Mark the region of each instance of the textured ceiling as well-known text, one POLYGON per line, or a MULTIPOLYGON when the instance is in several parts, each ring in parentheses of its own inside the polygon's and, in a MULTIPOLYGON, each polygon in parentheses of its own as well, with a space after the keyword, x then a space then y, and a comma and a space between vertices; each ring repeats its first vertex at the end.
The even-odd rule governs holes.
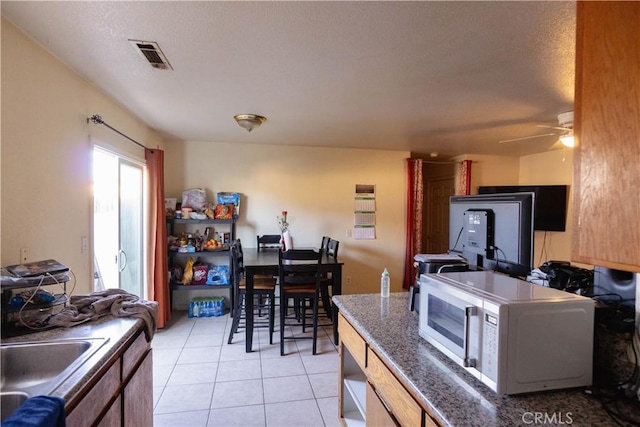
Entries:
POLYGON ((421 153, 437 152, 444 157, 466 153, 518 155, 542 152, 558 145, 554 136, 500 144, 499 140, 549 133, 536 124, 557 125, 556 114, 573 109, 575 44, 575 2, 552 1, 392 2, 227 2, 201 1, 49 2, 1 1, 2 15, 79 73, 167 137, 185 140, 406 150, 421 153), (157 41, 173 67, 173 71, 154 70, 132 47, 127 39, 157 41), (242 113, 262 114, 269 120, 250 134, 236 124, 232 116, 242 113))

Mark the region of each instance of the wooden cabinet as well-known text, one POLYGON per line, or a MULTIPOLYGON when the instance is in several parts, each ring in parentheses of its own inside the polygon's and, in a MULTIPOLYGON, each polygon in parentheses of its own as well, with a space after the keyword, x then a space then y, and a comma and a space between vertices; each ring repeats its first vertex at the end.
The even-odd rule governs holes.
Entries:
POLYGON ((119 425, 121 420, 121 400, 120 396, 118 396, 106 413, 102 419, 101 419, 97 425, 99 427, 110 427, 119 425))
POLYGON ((390 427, 399 425, 381 399, 371 385, 367 382, 366 389, 366 398, 367 418, 366 425, 372 427, 390 427))
POLYGON ((338 325, 342 344, 347 347, 354 360, 363 371, 366 367, 366 344, 364 340, 346 320, 343 316, 339 316, 338 321, 338 325))
POLYGON ((140 332, 136 337, 124 345, 123 350, 116 353, 95 376, 87 381, 86 390, 81 391, 82 395, 81 399, 73 409, 67 414, 66 423, 67 427, 106 426, 129 426, 133 427, 153 425, 152 358, 152 351, 144 333, 140 332))
POLYGON ((576 81, 574 129, 576 136, 573 189, 574 222, 572 252, 573 261, 630 271, 640 271, 640 222, 638 218, 640 205, 640 2, 588 2, 582 1, 577 3, 576 81))
POLYGON ((373 351, 368 351, 368 358, 367 375, 378 395, 390 412, 400 425, 407 426, 425 426, 422 421, 423 413, 422 409, 400 382, 373 351))
POLYGON ((433 426, 437 425, 429 415, 427 410, 417 401, 409 391, 386 365, 382 357, 377 354, 351 324, 340 313, 338 321, 340 340, 340 359, 339 416, 343 425, 389 426, 393 425, 419 427, 433 426))
POLYGON ((119 363, 113 363, 109 369, 98 378, 94 379, 96 382, 78 404, 66 418, 66 425, 69 427, 83 427, 94 424, 89 420, 102 420, 105 413, 108 414, 109 419, 120 419, 121 415, 120 406, 114 404, 116 400, 119 402, 118 398, 121 376, 121 367, 119 363))
POLYGON ((153 426, 153 413, 152 354, 150 350, 144 358, 142 363, 136 371, 122 393, 123 403, 123 425, 128 427, 149 426, 153 426))

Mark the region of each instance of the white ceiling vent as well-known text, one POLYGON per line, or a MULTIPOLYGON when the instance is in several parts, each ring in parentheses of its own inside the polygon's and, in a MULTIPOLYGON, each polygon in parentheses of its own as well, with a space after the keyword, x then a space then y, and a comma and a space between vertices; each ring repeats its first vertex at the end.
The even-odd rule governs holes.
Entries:
POLYGON ((136 40, 129 40, 129 41, 138 53, 151 64, 151 66, 157 69, 168 70, 172 70, 172 67, 156 42, 136 40))

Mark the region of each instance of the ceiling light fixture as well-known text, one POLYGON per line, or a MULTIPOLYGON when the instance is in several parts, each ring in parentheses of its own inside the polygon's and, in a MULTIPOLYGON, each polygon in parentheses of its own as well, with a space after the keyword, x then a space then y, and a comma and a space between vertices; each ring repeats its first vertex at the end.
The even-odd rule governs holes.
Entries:
POLYGON ((561 136, 560 139, 561 143, 565 146, 570 148, 574 147, 575 143, 573 132, 570 132, 569 134, 561 136))
POLYGON ((567 133, 560 136, 560 140, 563 145, 570 148, 574 147, 575 141, 573 131, 573 127, 574 111, 567 111, 569 112, 562 113, 558 115, 558 120, 560 127, 566 129, 567 133))
POLYGON ((258 115, 252 114, 240 114, 233 117, 237 121, 238 125, 250 132, 254 129, 258 127, 267 120, 266 117, 258 115))

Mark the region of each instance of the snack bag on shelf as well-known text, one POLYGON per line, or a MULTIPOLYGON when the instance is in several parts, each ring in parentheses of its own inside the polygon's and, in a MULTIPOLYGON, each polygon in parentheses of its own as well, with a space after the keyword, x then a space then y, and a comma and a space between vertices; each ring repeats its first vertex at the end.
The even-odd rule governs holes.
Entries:
POLYGON ((239 216, 240 202, 241 196, 240 198, 240 193, 232 192, 218 192, 216 196, 216 201, 217 205, 233 205, 233 210, 232 214, 237 217, 239 216))
POLYGON ((186 263, 183 274, 182 283, 184 285, 189 285, 192 283, 193 277, 193 268, 194 262, 193 258, 189 258, 186 263))
POLYGON ((207 204, 206 198, 206 194, 204 190, 200 188, 196 188, 183 191, 182 196, 182 208, 188 207, 192 208, 196 212, 200 212, 204 210, 207 204))

